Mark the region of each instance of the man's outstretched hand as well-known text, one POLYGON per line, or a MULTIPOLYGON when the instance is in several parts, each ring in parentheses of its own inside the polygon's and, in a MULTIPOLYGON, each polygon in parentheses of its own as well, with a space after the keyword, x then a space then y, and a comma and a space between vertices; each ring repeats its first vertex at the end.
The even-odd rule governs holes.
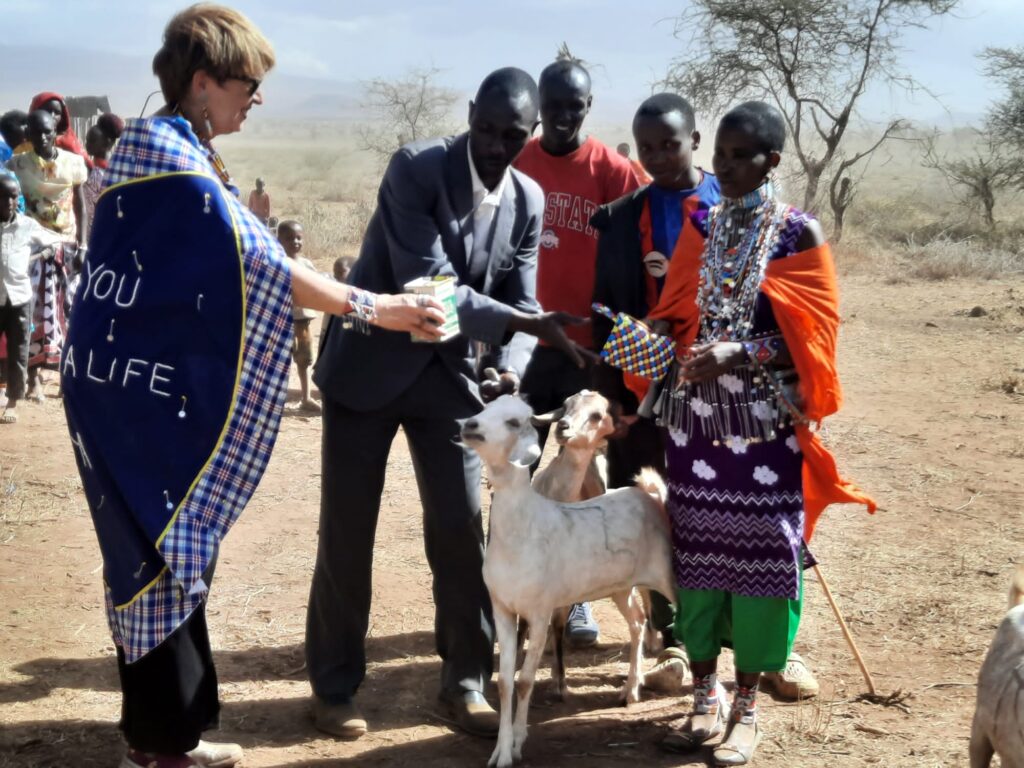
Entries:
POLYGON ((589 323, 589 319, 581 318, 565 312, 546 312, 538 314, 515 314, 509 324, 509 331, 526 333, 534 336, 567 355, 578 368, 584 368, 588 360, 592 362, 597 359, 596 355, 570 339, 565 332, 565 326, 580 326, 589 323))
POLYGON ((505 394, 517 394, 519 385, 519 378, 515 373, 507 372, 499 374, 496 369, 489 367, 483 371, 479 389, 481 399, 486 403, 490 402, 505 394))

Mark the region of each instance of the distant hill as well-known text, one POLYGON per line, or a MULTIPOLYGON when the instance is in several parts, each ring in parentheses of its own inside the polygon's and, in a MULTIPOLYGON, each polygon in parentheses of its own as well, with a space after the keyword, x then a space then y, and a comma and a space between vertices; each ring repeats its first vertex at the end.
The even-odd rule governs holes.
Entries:
MULTIPOLYGON (((108 95, 113 111, 127 117, 139 115, 148 94, 160 88, 157 79, 151 72, 151 58, 82 49, 57 48, 40 57, 38 48, 0 45, 0 112, 13 108, 26 109, 33 95, 42 91, 55 91, 67 96, 108 95)), ((360 83, 354 82, 298 77, 272 71, 264 87, 265 103, 254 116, 263 115, 277 118, 354 120, 359 118, 360 83)), ((149 102, 147 113, 161 106, 162 100, 158 93, 149 102)))

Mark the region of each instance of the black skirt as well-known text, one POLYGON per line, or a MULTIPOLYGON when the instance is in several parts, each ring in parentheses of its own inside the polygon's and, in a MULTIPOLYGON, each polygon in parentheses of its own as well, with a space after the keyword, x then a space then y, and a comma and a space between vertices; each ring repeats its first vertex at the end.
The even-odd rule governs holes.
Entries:
POLYGON ((196 747, 204 730, 217 727, 219 711, 216 673, 213 662, 206 623, 204 603, 162 643, 134 663, 126 664, 122 649, 117 650, 118 665, 123 696, 122 713, 120 725, 130 748, 150 753, 169 754, 183 754, 196 747))

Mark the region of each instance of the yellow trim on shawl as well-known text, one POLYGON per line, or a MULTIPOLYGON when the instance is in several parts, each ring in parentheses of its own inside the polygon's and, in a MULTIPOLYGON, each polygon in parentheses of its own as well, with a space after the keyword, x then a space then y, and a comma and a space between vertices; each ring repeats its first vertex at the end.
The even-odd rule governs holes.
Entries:
MULTIPOLYGON (((110 186, 101 193, 100 199, 112 191, 127 186, 174 176, 197 176, 213 181, 225 202, 231 221, 240 269, 242 303, 242 341, 240 345, 230 407, 226 418, 214 447, 203 466, 190 485, 184 497, 178 504, 168 524, 154 543, 159 553, 160 545, 176 522, 183 506, 192 494, 200 479, 204 476, 223 443, 236 407, 244 355, 246 321, 247 323, 245 269, 241 239, 236 217, 220 180, 209 174, 196 171, 182 171, 156 174, 125 181, 110 186)), ((155 586, 168 568, 166 564, 159 574, 128 601, 113 608, 118 611, 124 611, 155 586)))

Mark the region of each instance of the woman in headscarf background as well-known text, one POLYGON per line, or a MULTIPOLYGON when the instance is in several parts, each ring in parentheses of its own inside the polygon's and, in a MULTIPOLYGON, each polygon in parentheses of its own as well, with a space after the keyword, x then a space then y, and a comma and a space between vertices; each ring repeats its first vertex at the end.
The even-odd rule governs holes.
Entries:
POLYGON ((435 340, 444 316, 437 301, 429 297, 376 295, 332 281, 288 260, 272 235, 237 199, 237 190, 212 142, 218 136, 239 131, 252 107, 262 104, 261 81, 276 61, 270 44, 248 19, 230 8, 200 3, 172 17, 153 65, 167 104, 155 117, 129 121, 110 160, 95 216, 96 224, 61 368, 67 423, 103 558, 107 616, 116 647, 123 701, 121 727, 129 746, 120 768, 230 767, 241 759, 241 747, 202 742, 202 731, 215 726, 220 708, 204 608, 221 541, 248 501, 266 468, 280 422, 288 382, 293 303, 339 315, 356 332, 370 324, 435 340))
POLYGON ((70 111, 63 97, 55 92, 42 92, 33 97, 28 113, 43 109, 51 113, 57 122, 56 131, 56 146, 62 149, 76 154, 82 157, 91 169, 91 161, 85 148, 73 128, 70 111))

